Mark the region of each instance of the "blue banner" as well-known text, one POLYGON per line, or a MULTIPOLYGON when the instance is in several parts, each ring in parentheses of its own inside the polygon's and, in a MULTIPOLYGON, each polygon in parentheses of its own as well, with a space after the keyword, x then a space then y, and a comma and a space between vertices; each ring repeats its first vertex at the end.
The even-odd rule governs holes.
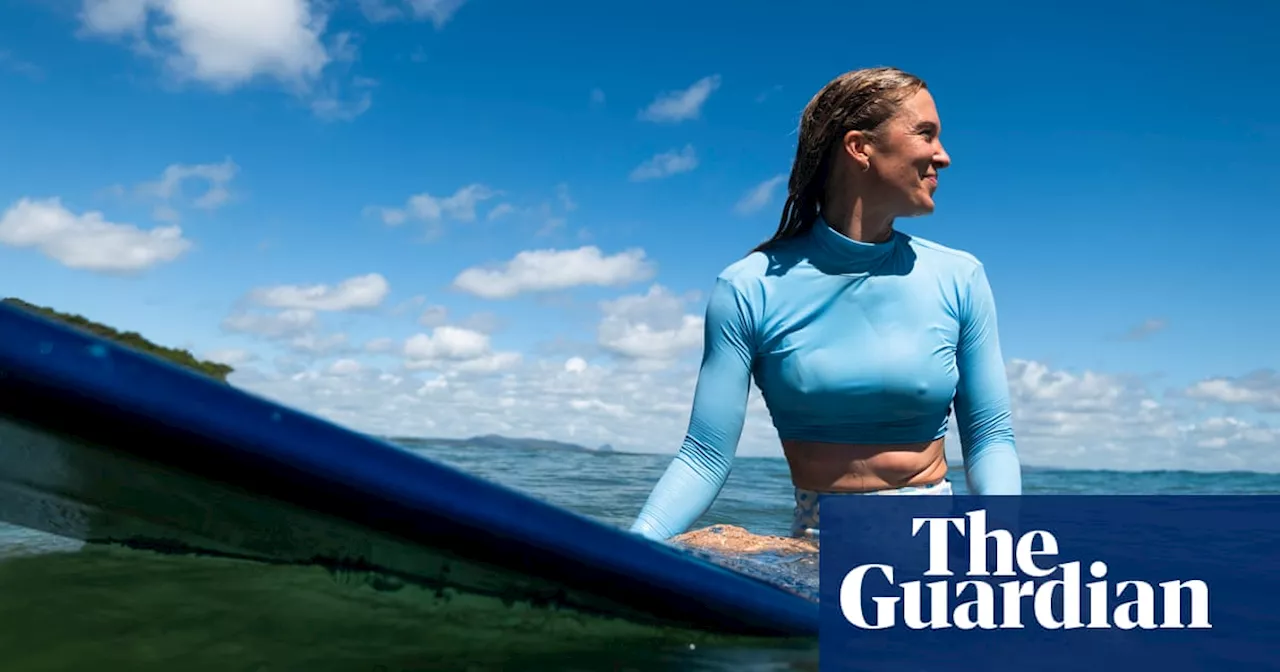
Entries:
POLYGON ((1280 496, 829 496, 820 498, 820 667, 822 671, 858 670, 967 672, 973 670, 1171 671, 1280 670, 1280 496))

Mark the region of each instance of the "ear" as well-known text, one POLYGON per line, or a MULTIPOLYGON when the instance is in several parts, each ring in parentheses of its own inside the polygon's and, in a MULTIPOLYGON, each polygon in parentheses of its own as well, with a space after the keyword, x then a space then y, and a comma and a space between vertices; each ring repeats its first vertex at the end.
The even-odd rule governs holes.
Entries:
POLYGON ((844 134, 841 144, 841 149, 857 166, 863 170, 869 169, 871 156, 875 152, 870 139, 864 131, 852 130, 844 134))

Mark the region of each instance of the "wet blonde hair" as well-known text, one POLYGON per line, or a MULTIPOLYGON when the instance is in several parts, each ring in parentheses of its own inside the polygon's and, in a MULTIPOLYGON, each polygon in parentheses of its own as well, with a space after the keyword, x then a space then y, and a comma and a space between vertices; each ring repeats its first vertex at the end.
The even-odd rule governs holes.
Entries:
POLYGON ((892 67, 877 67, 855 70, 842 74, 825 85, 805 107, 799 127, 798 145, 788 184, 788 197, 782 211, 780 225, 772 237, 755 249, 759 251, 772 243, 806 233, 818 218, 825 195, 825 183, 830 167, 831 150, 849 131, 860 130, 872 135, 885 122, 893 116, 904 101, 927 87, 921 78, 892 67))

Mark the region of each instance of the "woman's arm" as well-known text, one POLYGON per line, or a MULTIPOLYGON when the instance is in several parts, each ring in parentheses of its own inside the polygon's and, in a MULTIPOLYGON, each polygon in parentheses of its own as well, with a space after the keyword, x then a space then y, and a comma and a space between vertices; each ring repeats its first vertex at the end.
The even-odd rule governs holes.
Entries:
POLYGON ((984 267, 980 263, 975 269, 961 301, 960 318, 960 332, 957 354, 959 381, 954 402, 969 491, 979 495, 1021 495, 1021 470, 1012 427, 1007 376, 999 341, 996 307, 984 267))
POLYGON ((731 468, 744 423, 754 351, 753 322, 747 301, 724 277, 718 279, 709 299, 705 316, 703 357, 695 391, 688 432, 676 456, 651 493, 630 531, 652 539, 666 539, 686 531, 711 505, 723 487, 731 468))

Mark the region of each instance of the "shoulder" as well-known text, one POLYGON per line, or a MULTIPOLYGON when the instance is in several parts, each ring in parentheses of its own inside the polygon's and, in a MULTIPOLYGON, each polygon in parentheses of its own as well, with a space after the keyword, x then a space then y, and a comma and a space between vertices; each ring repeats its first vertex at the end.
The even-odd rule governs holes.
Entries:
POLYGON ((904 234, 907 238, 907 243, 922 257, 926 257, 931 261, 941 270, 952 272, 961 277, 967 277, 977 272, 983 272, 983 262, 973 254, 964 250, 944 245, 935 241, 917 236, 904 234))
POLYGON ((974 253, 941 244, 935 241, 912 236, 909 243, 926 266, 932 269, 942 286, 950 288, 950 294, 960 315, 972 317, 994 310, 994 299, 984 263, 974 253))
POLYGON ((750 330, 758 322, 765 297, 765 286, 771 263, 766 253, 753 252, 728 264, 716 276, 708 297, 706 319, 710 322, 732 322, 750 330))
POLYGON ((753 251, 729 264, 721 270, 717 277, 717 283, 725 284, 747 295, 757 295, 769 283, 795 274, 796 269, 806 265, 806 240, 802 236, 773 242, 763 249, 753 251))
POLYGON ((764 278, 769 268, 769 259, 766 253, 758 251, 753 251, 748 255, 729 264, 723 268, 717 276, 716 280, 737 287, 747 286, 764 278))

